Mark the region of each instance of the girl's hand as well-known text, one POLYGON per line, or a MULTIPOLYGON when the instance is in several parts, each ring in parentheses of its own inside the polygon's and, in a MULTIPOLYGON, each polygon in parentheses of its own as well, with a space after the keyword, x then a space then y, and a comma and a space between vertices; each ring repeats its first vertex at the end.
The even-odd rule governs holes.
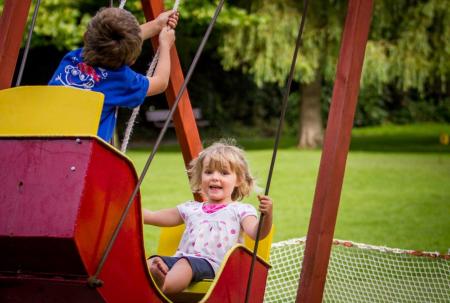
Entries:
POLYGON ((159 43, 161 47, 165 47, 172 48, 170 47, 174 44, 175 38, 175 31, 168 26, 165 26, 161 31, 159 35, 159 43))
POLYGON ((258 195, 258 199, 260 202, 259 206, 259 210, 262 214, 271 216, 272 214, 272 207, 273 203, 270 197, 262 195, 258 195))
POLYGON ((156 21, 160 28, 163 30, 165 26, 169 26, 170 28, 175 29, 177 25, 179 16, 179 12, 174 10, 170 10, 160 14, 156 19, 156 21))

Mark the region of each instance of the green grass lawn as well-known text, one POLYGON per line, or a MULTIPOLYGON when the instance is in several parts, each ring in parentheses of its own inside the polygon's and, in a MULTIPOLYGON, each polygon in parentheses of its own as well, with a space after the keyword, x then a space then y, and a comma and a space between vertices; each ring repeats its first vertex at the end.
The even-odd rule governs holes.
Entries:
MULTIPOLYGON (((392 126, 355 130, 353 134, 352 149, 348 157, 339 213, 334 237, 364 243, 409 249, 446 252, 450 247, 450 146, 439 144, 439 133, 444 132, 450 133, 450 125, 428 124, 398 127, 392 126)), ((320 159, 321 151, 302 151, 295 149, 295 138, 285 138, 281 145, 273 177, 270 194, 274 201, 275 242, 306 235, 320 159)), ((143 207, 155 210, 166 207, 172 207, 192 197, 189 188, 181 154, 176 147, 166 147, 156 155, 141 189, 143 207)), ((251 168, 258 179, 260 186, 264 187, 271 156, 271 140, 248 140, 242 139, 237 142, 246 148, 251 168)), ((146 250, 148 254, 155 253, 158 235, 158 228, 146 226, 144 232, 146 250)), ((139 173, 148 156, 150 148, 146 151, 131 150, 128 154, 135 164, 139 173)), ((256 206, 256 199, 253 195, 245 201, 256 206)))

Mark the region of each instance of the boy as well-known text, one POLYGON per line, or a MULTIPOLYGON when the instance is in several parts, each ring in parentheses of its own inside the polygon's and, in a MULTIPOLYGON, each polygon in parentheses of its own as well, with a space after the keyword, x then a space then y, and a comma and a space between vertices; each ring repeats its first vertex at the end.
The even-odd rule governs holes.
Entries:
POLYGON ((91 20, 84 35, 84 47, 70 52, 65 55, 48 85, 59 85, 68 86, 91 90, 103 93, 105 97, 98 132, 98 136, 110 143, 116 123, 115 111, 117 106, 128 107, 132 108, 142 104, 146 96, 158 94, 164 91, 167 87, 170 74, 170 49, 175 39, 174 29, 178 20, 178 13, 174 11, 168 11, 160 14, 156 19, 140 25, 132 14, 125 10, 117 8, 103 8, 91 20), (149 77, 134 72, 129 66, 135 62, 141 51, 142 41, 154 36, 159 33, 159 47, 160 51, 158 63, 153 76, 149 77))

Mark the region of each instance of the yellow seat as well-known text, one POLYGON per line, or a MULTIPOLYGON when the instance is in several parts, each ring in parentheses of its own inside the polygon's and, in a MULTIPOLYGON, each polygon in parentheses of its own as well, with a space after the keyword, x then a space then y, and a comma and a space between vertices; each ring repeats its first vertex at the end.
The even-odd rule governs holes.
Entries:
POLYGON ((69 136, 73 135, 82 136, 97 136, 98 129, 103 103, 104 96, 100 93, 68 87, 58 86, 23 86, 8 89, 0 90, 0 136, 69 136))
MULTIPOLYGON (((185 228, 184 224, 173 227, 162 227, 157 252, 158 255, 169 256, 174 255, 180 241, 185 228)), ((189 302, 194 302, 199 301, 208 290, 213 282, 213 279, 205 279, 201 281, 192 283, 181 295, 184 301, 189 302)), ((270 251, 274 229, 273 225, 270 233, 263 239, 259 241, 258 250, 257 255, 266 262, 269 263, 270 251)), ((244 244, 249 250, 253 251, 255 242, 248 235, 244 234, 244 244)), ((218 271, 221 272, 221 269, 226 265, 224 261, 218 271)))

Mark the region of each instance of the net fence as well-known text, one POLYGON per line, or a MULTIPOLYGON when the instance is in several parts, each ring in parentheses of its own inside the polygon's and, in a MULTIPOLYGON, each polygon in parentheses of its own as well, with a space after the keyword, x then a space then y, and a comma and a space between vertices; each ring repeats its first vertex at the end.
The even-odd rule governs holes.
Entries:
MULTIPOLYGON (((374 246, 347 241, 335 240, 333 243, 324 293, 323 302, 434 302, 450 303, 450 256, 437 253, 423 252, 395 249, 384 247, 374 246)), ((299 238, 272 244, 270 261, 272 268, 269 273, 264 302, 295 302, 298 288, 302 261, 304 256, 305 238, 299 238)))

